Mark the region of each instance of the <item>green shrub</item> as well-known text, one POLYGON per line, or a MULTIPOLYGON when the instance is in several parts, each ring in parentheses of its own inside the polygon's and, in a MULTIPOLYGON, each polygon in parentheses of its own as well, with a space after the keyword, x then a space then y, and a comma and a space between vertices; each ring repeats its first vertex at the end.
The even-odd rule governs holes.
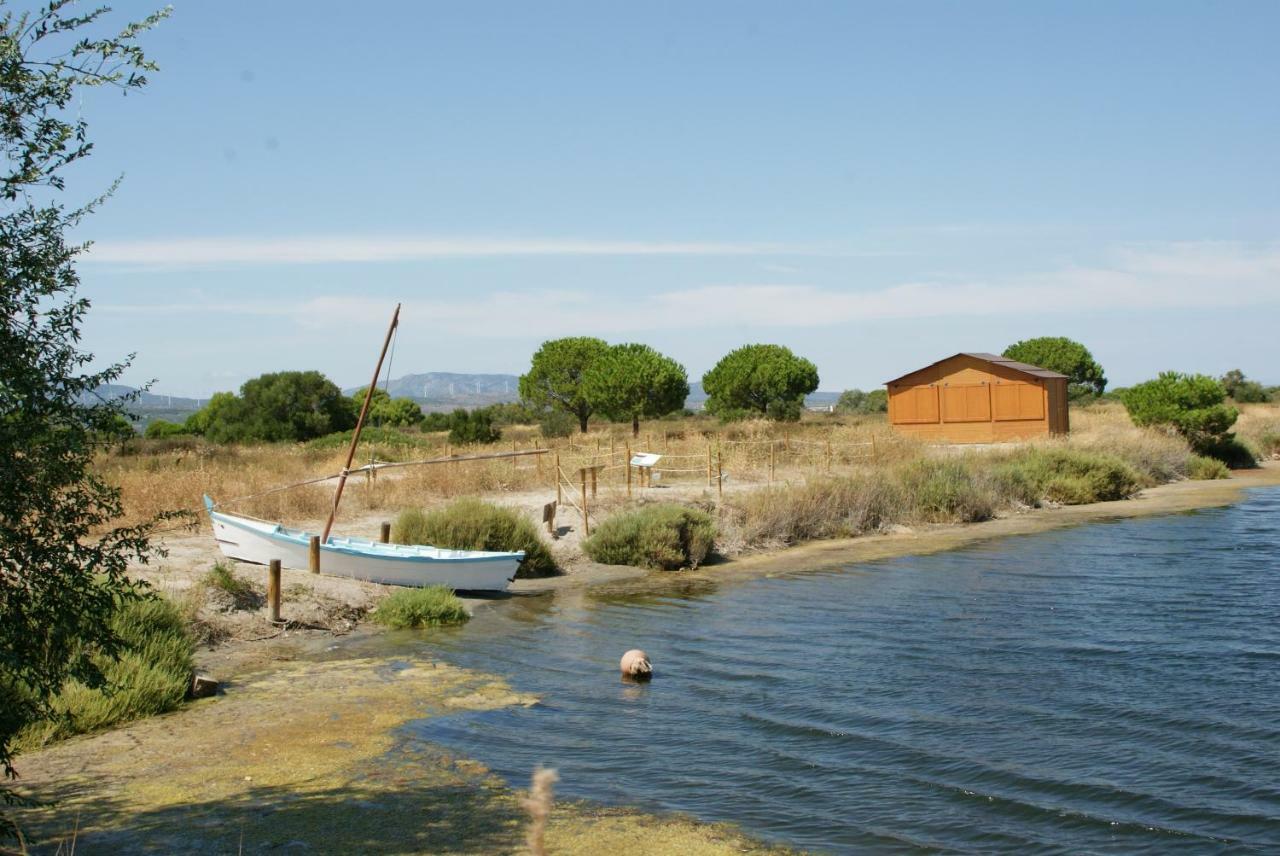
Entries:
POLYGON ((407 508, 397 516, 392 529, 392 540, 397 543, 423 544, 454 549, 504 551, 525 551, 525 557, 518 570, 517 577, 524 578, 546 576, 557 572, 555 561, 533 522, 516 510, 499 506, 473 498, 463 498, 445 507, 431 511, 407 508))
POLYGON ((582 548, 593 560, 603 563, 669 570, 685 567, 696 568, 706 557, 714 545, 716 527, 710 515, 697 509, 672 503, 665 503, 620 513, 605 520, 591 537, 583 542, 582 548))
POLYGON ((1123 460, 1108 454, 1063 447, 1022 449, 995 466, 996 484, 1020 486, 1012 494, 1024 503, 1035 505, 1040 498, 1063 504, 1077 504, 1124 499, 1136 492, 1143 485, 1143 477, 1123 460))
POLYGON ((408 588, 397 591, 380 602, 371 616, 375 622, 394 629, 418 628, 465 623, 470 617, 463 603, 448 586, 431 586, 422 588, 408 588))
POLYGON ((571 436, 578 427, 578 423, 574 416, 562 410, 548 410, 543 413, 538 421, 539 430, 542 438, 561 438, 571 436))
POLYGON ((1217 459, 1223 463, 1229 468, 1235 469, 1250 468, 1257 466, 1259 455, 1248 442, 1232 434, 1210 439, 1195 446, 1196 451, 1200 454, 1217 459))
POLYGON ((482 407, 469 411, 459 407, 449 416, 449 442, 460 445, 474 443, 488 444, 498 441, 501 437, 501 431, 494 427, 491 413, 482 407))
POLYGON ((1221 460, 1198 455, 1192 455, 1188 457, 1187 470, 1187 478, 1194 480, 1212 480, 1230 478, 1229 468, 1221 460))
MULTIPOLYGON (((416 432, 411 432, 391 427, 366 426, 361 431, 361 444, 375 446, 379 460, 387 461, 395 459, 396 450, 427 450, 437 446, 437 442, 416 432)), ((309 451, 328 451, 343 450, 349 447, 353 433, 353 429, 325 435, 307 442, 304 447, 309 451)))
POLYGON ((191 434, 183 424, 174 423, 161 419, 157 419, 147 424, 143 437, 149 439, 159 439, 191 434))
POLYGON ((1175 372, 1163 372, 1155 379, 1137 385, 1126 390, 1122 400, 1136 426, 1168 426, 1184 436, 1196 453, 1217 458, 1230 466, 1252 466, 1256 461, 1229 431, 1240 413, 1236 409, 1225 404, 1227 394, 1222 382, 1204 375, 1188 375, 1175 372))
POLYGON ((127 603, 112 616, 111 626, 124 643, 117 660, 94 655, 95 662, 105 678, 105 685, 95 688, 74 680, 68 681, 54 701, 55 718, 31 726, 19 736, 19 745, 29 748, 75 734, 99 730, 117 724, 175 709, 186 697, 194 667, 193 660, 194 642, 186 619, 173 603, 160 597, 127 603))
POLYGON ((842 391, 835 407, 836 412, 854 414, 870 414, 887 412, 888 406, 887 389, 878 389, 867 391, 856 389, 842 391))
POLYGON ((911 516, 922 522, 976 522, 989 519, 994 515, 996 501, 989 487, 980 483, 974 472, 974 461, 953 459, 943 460, 921 459, 900 468, 897 472, 911 516))

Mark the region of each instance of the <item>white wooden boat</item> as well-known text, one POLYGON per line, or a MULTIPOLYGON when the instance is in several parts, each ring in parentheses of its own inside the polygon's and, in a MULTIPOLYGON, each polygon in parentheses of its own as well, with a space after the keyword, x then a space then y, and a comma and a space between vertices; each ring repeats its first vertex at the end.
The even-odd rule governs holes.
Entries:
MULTIPOLYGON (((444 585, 457 590, 504 591, 514 578, 525 553, 455 550, 423 545, 388 544, 361 538, 331 537, 320 544, 320 568, 323 573, 394 585, 413 586, 444 585)), ((265 521, 219 511, 211 498, 204 496, 204 502, 211 519, 215 538, 224 555, 235 560, 264 565, 277 558, 283 567, 305 570, 310 568, 309 546, 312 533, 265 521)))
MULTIPOLYGON (((332 509, 320 538, 320 572, 381 583, 408 586, 444 585, 457 590, 504 591, 513 579, 525 553, 459 550, 423 545, 399 545, 347 537, 329 537, 375 390, 387 350, 397 326, 400 309, 397 305, 354 430, 345 465, 338 477, 332 509)), ((280 524, 216 510, 216 503, 206 495, 203 500, 212 522, 215 538, 225 556, 236 560, 262 564, 278 559, 285 568, 310 569, 310 533, 285 527, 280 524)), ((315 479, 305 485, 328 479, 315 479)))

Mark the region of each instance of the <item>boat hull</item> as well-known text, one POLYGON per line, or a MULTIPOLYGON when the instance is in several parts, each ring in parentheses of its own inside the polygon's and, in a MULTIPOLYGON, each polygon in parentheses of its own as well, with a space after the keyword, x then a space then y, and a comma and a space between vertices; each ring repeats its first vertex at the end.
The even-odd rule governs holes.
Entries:
MULTIPOLYGON (((385 584, 420 587, 438 584, 465 591, 504 591, 513 580, 524 552, 493 552, 450 550, 425 546, 385 544, 363 539, 331 537, 320 546, 320 569, 322 573, 385 584)), ((262 564, 278 559, 283 567, 304 570, 310 567, 309 549, 311 533, 286 528, 281 525, 208 509, 216 541, 225 557, 241 561, 262 564)))

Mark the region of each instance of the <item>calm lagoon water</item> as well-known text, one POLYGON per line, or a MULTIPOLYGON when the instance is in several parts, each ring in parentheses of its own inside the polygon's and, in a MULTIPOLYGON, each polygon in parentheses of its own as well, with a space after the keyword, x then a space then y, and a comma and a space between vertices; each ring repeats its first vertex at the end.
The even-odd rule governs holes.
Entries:
POLYGON ((539 762, 560 769, 559 794, 733 821, 764 838, 819 851, 1141 852, 1280 851, 1280 490, 1258 490, 1240 505, 1198 513, 1097 525, 1002 541, 942 554, 861 564, 829 572, 798 574, 663 597, 527 599, 483 612, 463 630, 430 640, 452 662, 496 673, 545 700, 534 708, 447 717, 412 726, 421 736, 477 758, 522 787, 539 762), (623 685, 616 673, 618 657, 629 647, 643 647, 655 661, 658 676, 647 686, 623 685))

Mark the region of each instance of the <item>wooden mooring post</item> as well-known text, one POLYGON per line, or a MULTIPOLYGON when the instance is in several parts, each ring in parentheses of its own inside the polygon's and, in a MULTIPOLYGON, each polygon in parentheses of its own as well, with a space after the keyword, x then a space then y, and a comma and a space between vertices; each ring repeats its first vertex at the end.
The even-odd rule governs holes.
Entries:
POLYGON ((385 544, 390 542, 391 522, 381 522, 380 533, 380 542, 385 544))
POLYGON ((320 537, 317 535, 311 535, 309 543, 309 569, 312 574, 320 574, 320 558, 321 554, 320 547, 320 537))
POLYGON ((280 622, 281 574, 281 561, 277 559, 272 559, 269 564, 268 595, 269 620, 274 623, 280 622))

